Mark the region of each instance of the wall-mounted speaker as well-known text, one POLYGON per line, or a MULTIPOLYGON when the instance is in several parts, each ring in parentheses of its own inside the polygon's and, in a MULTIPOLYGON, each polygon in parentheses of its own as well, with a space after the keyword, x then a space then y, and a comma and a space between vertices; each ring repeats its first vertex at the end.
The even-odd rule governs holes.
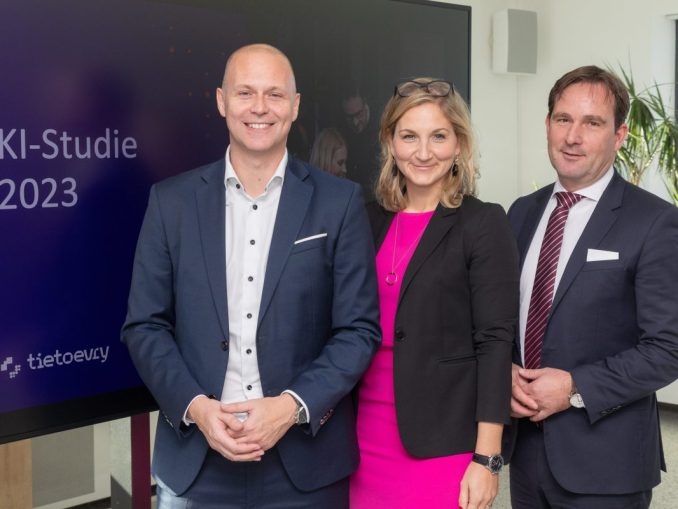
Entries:
POLYGON ((532 74, 536 73, 538 39, 537 34, 537 12, 515 9, 505 9, 494 13, 493 18, 493 53, 492 64, 494 73, 509 73, 532 74))

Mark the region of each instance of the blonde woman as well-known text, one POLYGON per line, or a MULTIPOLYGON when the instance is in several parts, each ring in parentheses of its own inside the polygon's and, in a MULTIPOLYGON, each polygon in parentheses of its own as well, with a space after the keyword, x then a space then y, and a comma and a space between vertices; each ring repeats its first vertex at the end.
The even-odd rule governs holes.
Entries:
POLYGON ((340 177, 346 177, 347 171, 346 161, 347 159, 347 147, 345 142, 339 131, 333 128, 326 128, 321 131, 316 138, 313 145, 310 157, 310 164, 331 174, 340 177))
POLYGON ((518 265, 515 244, 503 208, 474 198, 476 174, 475 147, 468 108, 449 82, 421 77, 398 85, 382 116, 380 130, 382 166, 376 189, 377 202, 368 206, 377 251, 377 262, 383 343, 359 388, 357 427, 362 462, 351 480, 351 508, 490 508, 498 490, 497 476, 503 463, 500 454, 503 423, 509 423, 511 383, 511 352, 518 311, 518 265))

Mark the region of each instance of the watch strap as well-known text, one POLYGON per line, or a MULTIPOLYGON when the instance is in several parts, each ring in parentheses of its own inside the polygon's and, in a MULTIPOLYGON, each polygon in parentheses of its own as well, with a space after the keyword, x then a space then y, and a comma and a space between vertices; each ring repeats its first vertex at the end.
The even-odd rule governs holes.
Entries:
POLYGON ((501 454, 497 454, 490 456, 479 454, 474 452, 473 454, 472 461, 481 465, 488 469, 492 474, 498 474, 501 470, 503 466, 504 462, 503 458, 501 454))

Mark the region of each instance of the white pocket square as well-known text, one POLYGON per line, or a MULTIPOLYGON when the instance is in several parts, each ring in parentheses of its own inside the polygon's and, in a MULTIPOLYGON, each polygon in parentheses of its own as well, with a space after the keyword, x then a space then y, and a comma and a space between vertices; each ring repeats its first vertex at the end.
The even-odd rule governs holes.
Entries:
POLYGON ((619 260, 619 254, 618 252, 602 250, 592 249, 588 249, 586 262, 590 262, 612 260, 619 260))
POLYGON ((302 238, 295 241, 294 244, 295 245, 312 240, 320 238, 327 237, 327 233, 321 233, 319 234, 313 235, 308 237, 302 238))

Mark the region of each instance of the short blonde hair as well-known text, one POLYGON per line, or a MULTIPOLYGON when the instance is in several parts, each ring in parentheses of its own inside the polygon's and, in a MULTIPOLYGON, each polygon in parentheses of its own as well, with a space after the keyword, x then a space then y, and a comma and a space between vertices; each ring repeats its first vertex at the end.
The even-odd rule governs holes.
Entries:
POLYGON ((311 165, 331 173, 332 163, 334 155, 339 148, 346 148, 346 144, 343 138, 337 129, 333 128, 325 128, 317 136, 312 147, 309 161, 311 165))
MULTIPOLYGON (((457 161, 457 175, 450 171, 444 179, 440 201, 446 207, 455 208, 460 206, 464 195, 475 195, 476 180, 478 173, 475 140, 468 107, 462 97, 453 88, 446 97, 436 97, 431 95, 423 88, 418 88, 409 97, 402 97, 396 94, 387 103, 381 118, 379 136, 381 156, 381 168, 375 191, 377 201, 386 209, 393 212, 403 210, 406 206, 406 180, 396 165, 390 143, 394 136, 396 124, 406 112, 415 107, 429 103, 437 104, 445 117, 451 124, 461 149, 457 161)), ((436 79, 420 76, 412 81, 427 83, 436 79)))

